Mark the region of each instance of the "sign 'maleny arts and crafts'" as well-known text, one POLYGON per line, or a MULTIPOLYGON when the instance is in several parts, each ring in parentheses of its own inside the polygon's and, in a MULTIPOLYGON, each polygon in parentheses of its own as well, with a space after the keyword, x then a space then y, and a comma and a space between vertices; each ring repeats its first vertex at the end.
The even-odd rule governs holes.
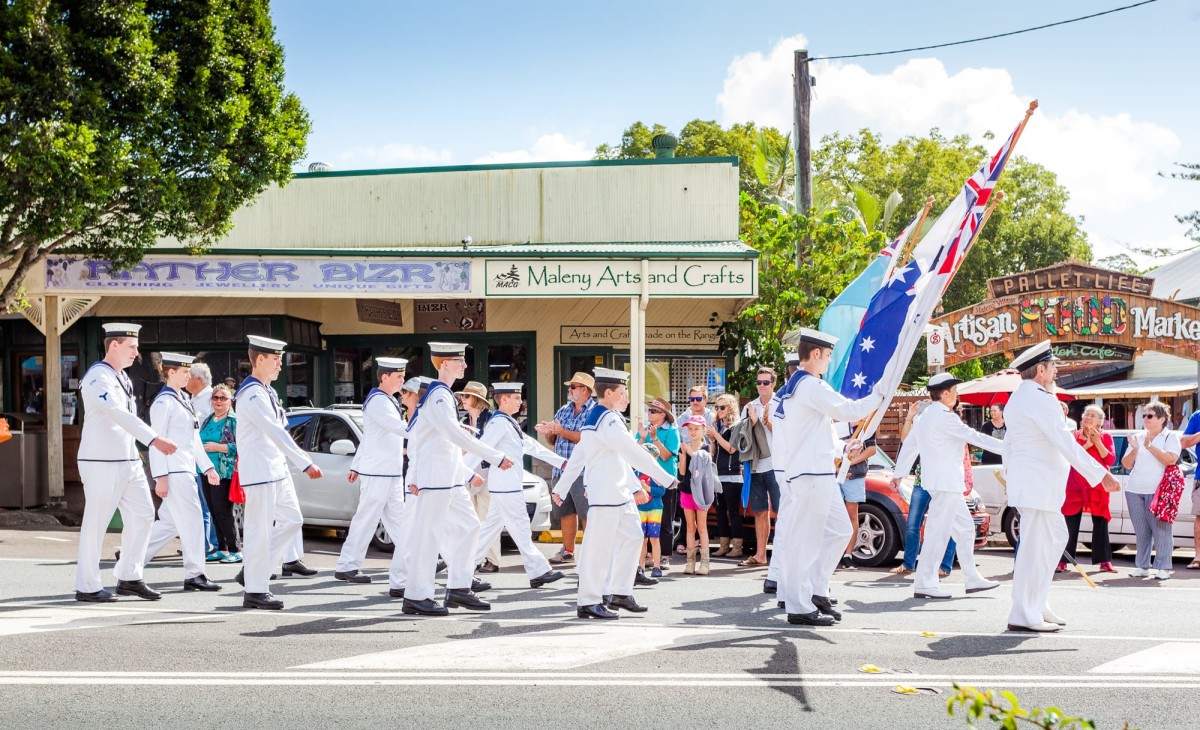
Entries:
POLYGON ((1200 308, 1148 296, 1154 280, 1105 271, 1072 262, 1029 273, 990 280, 989 288, 995 298, 939 318, 931 322, 946 329, 946 366, 950 366, 998 352, 1013 353, 1047 338, 1054 343, 1056 350, 1072 358, 1098 360, 1129 360, 1137 350, 1151 350, 1200 361, 1200 308), (1076 284, 1099 285, 1084 288, 1076 284))
MULTIPOLYGON (((641 261, 606 260, 575 260, 531 261, 527 259, 488 259, 485 263, 485 294, 490 297, 636 297, 642 293, 641 261)), ((649 262, 648 288, 654 297, 756 297, 755 259, 739 261, 691 261, 653 260, 649 262)))

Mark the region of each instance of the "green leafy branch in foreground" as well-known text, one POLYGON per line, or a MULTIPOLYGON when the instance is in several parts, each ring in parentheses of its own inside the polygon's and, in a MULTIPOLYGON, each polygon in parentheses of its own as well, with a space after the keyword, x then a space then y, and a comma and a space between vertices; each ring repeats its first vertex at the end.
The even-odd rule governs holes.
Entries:
MULTIPOLYGON (((965 686, 954 683, 954 692, 947 701, 947 713, 954 717, 956 708, 964 710, 968 727, 976 727, 975 720, 985 718, 998 723, 1004 730, 1017 730, 1021 727, 1030 726, 1047 730, 1095 730, 1095 722, 1085 718, 1068 716, 1058 707, 1034 708, 1020 708, 1017 698, 1011 691, 979 690, 971 686, 965 686)), ((1123 730, 1131 730, 1127 723, 1123 730)))

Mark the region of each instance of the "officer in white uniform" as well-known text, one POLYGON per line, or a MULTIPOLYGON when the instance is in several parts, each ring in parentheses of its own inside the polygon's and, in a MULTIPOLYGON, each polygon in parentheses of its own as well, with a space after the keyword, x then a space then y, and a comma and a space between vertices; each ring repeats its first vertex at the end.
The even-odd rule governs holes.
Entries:
POLYGON ((407 582, 402 611, 411 615, 446 615, 450 606, 476 610, 490 610, 490 604, 480 599, 471 588, 480 522, 466 488, 468 473, 463 458, 463 451, 481 456, 500 470, 512 469, 514 462, 498 450, 483 443, 466 432, 458 421, 456 398, 450 386, 466 374, 465 344, 430 342, 431 363, 438 369, 438 379, 430 384, 408 424, 409 467, 404 479, 413 495, 407 582), (439 552, 449 561, 445 607, 434 600, 434 580, 439 552))
POLYGON ((243 381, 235 397, 238 425, 239 478, 246 494, 244 517, 243 568, 236 579, 245 586, 243 608, 278 610, 283 608, 283 602, 272 597, 269 587, 272 569, 294 545, 303 521, 294 485, 287 464, 288 460, 301 467, 310 479, 319 479, 323 473, 296 444, 286 429, 286 414, 275 391, 270 385, 280 374, 285 342, 259 336, 248 336, 252 375, 243 381))
POLYGON ((218 484, 220 480, 205 452, 199 434, 200 422, 191 402, 183 393, 190 376, 189 368, 195 357, 175 353, 161 352, 161 358, 164 386, 156 396, 150 408, 151 427, 171 439, 180 447, 169 456, 156 451, 150 452, 151 475, 155 482, 155 491, 162 500, 158 519, 154 524, 144 560, 146 564, 178 535, 181 544, 184 570, 184 591, 218 591, 220 586, 209 581, 205 573, 205 539, 202 509, 199 494, 195 488, 198 465, 204 466, 203 477, 212 485, 218 484))
POLYGON ((775 428, 771 443, 775 469, 781 488, 789 491, 776 522, 776 534, 784 536, 786 550, 773 558, 780 561, 779 593, 792 624, 828 626, 841 617, 827 595, 829 582, 853 530, 837 483, 835 461, 844 446, 833 429, 833 420, 858 422, 882 405, 883 395, 876 390, 855 402, 842 396, 821 379, 828 368, 836 338, 808 328, 799 329, 799 368, 776 395, 775 428))
POLYGON ((1056 565, 1061 560, 1068 538, 1068 531, 1061 509, 1070 468, 1075 468, 1090 485, 1101 484, 1110 492, 1117 491, 1120 485, 1106 467, 1090 456, 1075 440, 1053 390, 1057 367, 1049 339, 1018 355, 1010 367, 1020 371, 1022 381, 1005 408, 1006 435, 1002 442, 1009 505, 1018 509, 1020 516, 1020 543, 1015 560, 1013 583, 1013 603, 1008 622, 1009 631, 1057 632, 1066 623, 1049 608, 1048 596, 1056 565))
POLYGON ((615 620, 619 615, 607 607, 620 608, 633 612, 645 612, 647 608, 637 603, 632 594, 643 536, 637 505, 649 500, 649 491, 634 477, 633 468, 649 476, 651 480, 669 488, 677 483, 676 475, 667 473, 649 453, 634 439, 621 415, 629 402, 627 387, 629 373, 596 367, 594 373, 597 401, 585 420, 580 437, 554 490, 553 499, 559 506, 582 471, 589 507, 589 517, 578 563, 579 584, 577 598, 577 617, 615 620))
POLYGON ((898 486, 901 478, 910 474, 919 455, 922 465, 922 486, 931 494, 924 535, 913 586, 915 598, 938 599, 950 598, 951 594, 939 586, 939 564, 950 538, 955 540, 959 562, 964 572, 966 594, 995 589, 1000 583, 984 578, 979 572, 973 557, 975 525, 964 499, 965 476, 964 451, 968 443, 998 454, 1002 453, 1003 442, 968 427, 953 410, 957 402, 957 385, 963 381, 948 373, 939 373, 929 379, 927 386, 932 404, 918 417, 902 447, 894 472, 893 484, 898 486))
POLYGON ((399 567, 399 573, 390 577, 390 583, 399 584, 401 597, 406 580, 406 559, 407 545, 403 538, 405 531, 405 491, 403 481, 403 463, 404 437, 407 423, 402 414, 401 406, 395 397, 404 385, 407 359, 376 357, 379 385, 368 393, 363 403, 363 438, 352 462, 348 480, 352 484, 358 480, 360 487, 358 507, 349 527, 334 573, 336 579, 354 583, 371 583, 370 577, 360 573, 359 569, 375 531, 381 519, 395 547, 392 564, 393 571, 399 567))
POLYGON ((143 582, 144 557, 154 519, 154 508, 142 463, 135 442, 140 441, 161 454, 171 455, 177 447, 168 437, 159 435, 136 416, 136 402, 131 381, 124 372, 137 359, 140 325, 124 323, 103 324, 105 356, 85 373, 81 390, 84 409, 82 436, 77 456, 85 498, 85 507, 80 531, 75 600, 89 602, 107 602, 117 600, 113 594, 103 588, 99 564, 105 534, 116 510, 121 509, 123 523, 122 543, 126 548, 114 567, 118 595, 134 595, 150 601, 162 596, 143 582))
MULTIPOLYGON (((537 588, 563 578, 563 572, 552 570, 548 560, 532 543, 529 517, 523 495, 522 471, 517 469, 503 471, 487 469, 486 484, 490 497, 487 513, 481 527, 475 563, 482 561, 493 541, 498 538, 502 529, 506 529, 520 551, 526 573, 532 588, 537 588)), ((521 409, 523 382, 500 382, 492 384, 496 408, 481 434, 483 443, 498 449, 515 462, 520 464, 525 454, 561 470, 567 460, 545 447, 523 432, 513 416, 521 409)), ((467 456, 467 467, 478 472, 483 462, 477 455, 467 456)))

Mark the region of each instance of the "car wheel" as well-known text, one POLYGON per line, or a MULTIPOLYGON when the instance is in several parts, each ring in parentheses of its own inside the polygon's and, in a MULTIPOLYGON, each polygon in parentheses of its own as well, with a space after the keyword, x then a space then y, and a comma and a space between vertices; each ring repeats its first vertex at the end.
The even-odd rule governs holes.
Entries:
POLYGON ((381 521, 377 526, 371 540, 370 546, 379 551, 390 553, 394 552, 395 546, 389 534, 381 521))
POLYGON ((242 503, 232 503, 232 513, 238 545, 244 545, 244 515, 245 505, 242 503))
POLYGON ((899 551, 900 539, 899 530, 886 510, 878 505, 869 502, 859 505, 857 539, 852 555, 854 562, 858 565, 866 567, 875 567, 894 558, 899 551))
POLYGON ((1002 529, 1010 545, 1015 549, 1019 541, 1020 525, 1020 521, 1019 512, 1012 508, 1006 508, 1002 520, 1002 529))

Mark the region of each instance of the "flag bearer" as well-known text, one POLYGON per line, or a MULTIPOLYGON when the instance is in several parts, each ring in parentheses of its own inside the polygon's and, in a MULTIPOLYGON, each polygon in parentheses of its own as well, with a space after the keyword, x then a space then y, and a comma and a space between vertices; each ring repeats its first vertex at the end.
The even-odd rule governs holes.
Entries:
POLYGON ((964 499, 965 471, 963 453, 968 443, 998 454, 1002 451, 1002 442, 968 427, 953 410, 958 401, 957 386, 962 381, 949 373, 939 373, 929 379, 927 386, 932 404, 918 417, 901 450, 894 472, 893 483, 898 485, 900 478, 909 474, 919 455, 922 465, 922 486, 929 492, 931 500, 925 523, 924 536, 913 586, 915 598, 944 599, 952 596, 939 586, 939 565, 950 539, 954 539, 960 564, 964 572, 966 594, 995 589, 1000 583, 985 578, 978 572, 973 555, 975 524, 964 499))
POLYGON ((641 613, 648 610, 636 602, 632 594, 643 541, 643 535, 637 505, 649 500, 649 489, 634 477, 633 468, 649 476, 651 480, 669 488, 678 483, 676 475, 667 473, 633 437, 620 414, 630 403, 627 388, 629 373, 597 367, 594 372, 596 404, 589 412, 581 429, 581 436, 554 490, 553 500, 560 505, 582 470, 589 507, 589 519, 578 563, 579 583, 576 614, 580 618, 615 619, 619 617, 610 607, 641 613))
MULTIPOLYGON (((526 573, 532 587, 537 588, 563 578, 563 572, 552 570, 546 558, 532 543, 529 517, 523 495, 522 472, 517 469, 502 471, 489 469, 485 484, 490 494, 488 511, 482 525, 477 548, 476 562, 481 561, 488 551, 488 546, 499 536, 501 529, 506 529, 521 553, 526 573)), ((501 382, 492 384, 496 408, 480 436, 483 442, 498 449, 517 464, 526 453, 560 470, 567 460, 542 446, 523 431, 513 417, 521 409, 523 382, 501 382)), ((483 460, 473 455, 467 458, 468 469, 477 470, 483 460)))
POLYGON ((836 338, 808 328, 800 328, 798 348, 799 367, 778 394, 771 451, 782 490, 788 493, 776 522, 776 535, 783 534, 787 550, 774 557, 781 560, 778 590, 791 624, 828 626, 841 617, 828 596, 829 581, 853 532, 836 477, 835 462, 843 445, 833 429, 833 420, 856 422, 868 416, 883 403, 883 396, 876 391, 854 402, 837 393, 821 378, 828 368, 836 338))
POLYGON ((128 549, 120 555, 113 572, 117 580, 117 593, 152 600, 161 599, 161 594, 145 585, 143 578, 144 557, 154 519, 154 509, 142 463, 137 451, 135 439, 164 455, 174 454, 177 447, 168 437, 160 435, 137 417, 132 382, 124 372, 138 357, 140 325, 124 323, 103 324, 105 357, 91 366, 83 378, 82 397, 85 411, 81 441, 77 458, 84 489, 85 508, 80 531, 75 600, 89 602, 107 602, 117 600, 114 595, 103 588, 99 564, 105 534, 116 510, 120 509, 123 521, 122 544, 128 549))
POLYGON ((489 610, 491 605, 480 599, 472 589, 475 553, 480 523, 466 488, 467 471, 463 458, 463 451, 481 456, 500 470, 512 469, 514 462, 498 450, 469 435, 458 422, 456 398, 450 387, 465 374, 465 344, 430 342, 431 364, 438 370, 438 378, 430 384, 408 424, 409 467, 405 477, 409 491, 413 494, 407 579, 402 612, 413 615, 446 615, 450 606, 473 610, 489 610), (439 553, 445 556, 449 564, 445 606, 434 601, 434 580, 439 553))
POLYGON ((286 414, 275 391, 270 385, 279 375, 286 342, 248 334, 252 375, 243 381, 235 397, 238 422, 239 477, 246 494, 243 549, 244 568, 237 578, 246 588, 243 603, 244 608, 275 610, 283 609, 283 602, 271 596, 269 585, 273 566, 279 565, 287 551, 292 550, 303 520, 287 460, 301 467, 310 479, 319 479, 323 473, 296 444, 286 429, 286 414))
POLYGON ((213 485, 219 484, 220 478, 205 452, 199 433, 200 423, 192 402, 184 395, 194 357, 175 353, 161 352, 162 379, 165 385, 156 396, 150 408, 151 428, 172 439, 180 447, 169 456, 155 450, 150 453, 151 474, 155 482, 155 492, 162 500, 158 519, 154 524, 143 561, 147 563, 178 535, 181 544, 184 570, 183 590, 218 591, 220 586, 208 580, 205 574, 205 531, 200 496, 195 487, 198 465, 204 467, 202 477, 213 485))
POLYGON ((363 439, 351 464, 348 481, 360 483, 359 503, 345 539, 334 574, 336 579, 354 583, 371 583, 370 577, 360 573, 359 569, 373 535, 381 519, 394 545, 393 569, 400 568, 400 574, 391 576, 392 582, 404 586, 407 543, 405 539, 405 491, 403 481, 403 451, 406 426, 396 395, 404 385, 407 359, 378 357, 375 361, 380 385, 369 392, 363 403, 363 439))

